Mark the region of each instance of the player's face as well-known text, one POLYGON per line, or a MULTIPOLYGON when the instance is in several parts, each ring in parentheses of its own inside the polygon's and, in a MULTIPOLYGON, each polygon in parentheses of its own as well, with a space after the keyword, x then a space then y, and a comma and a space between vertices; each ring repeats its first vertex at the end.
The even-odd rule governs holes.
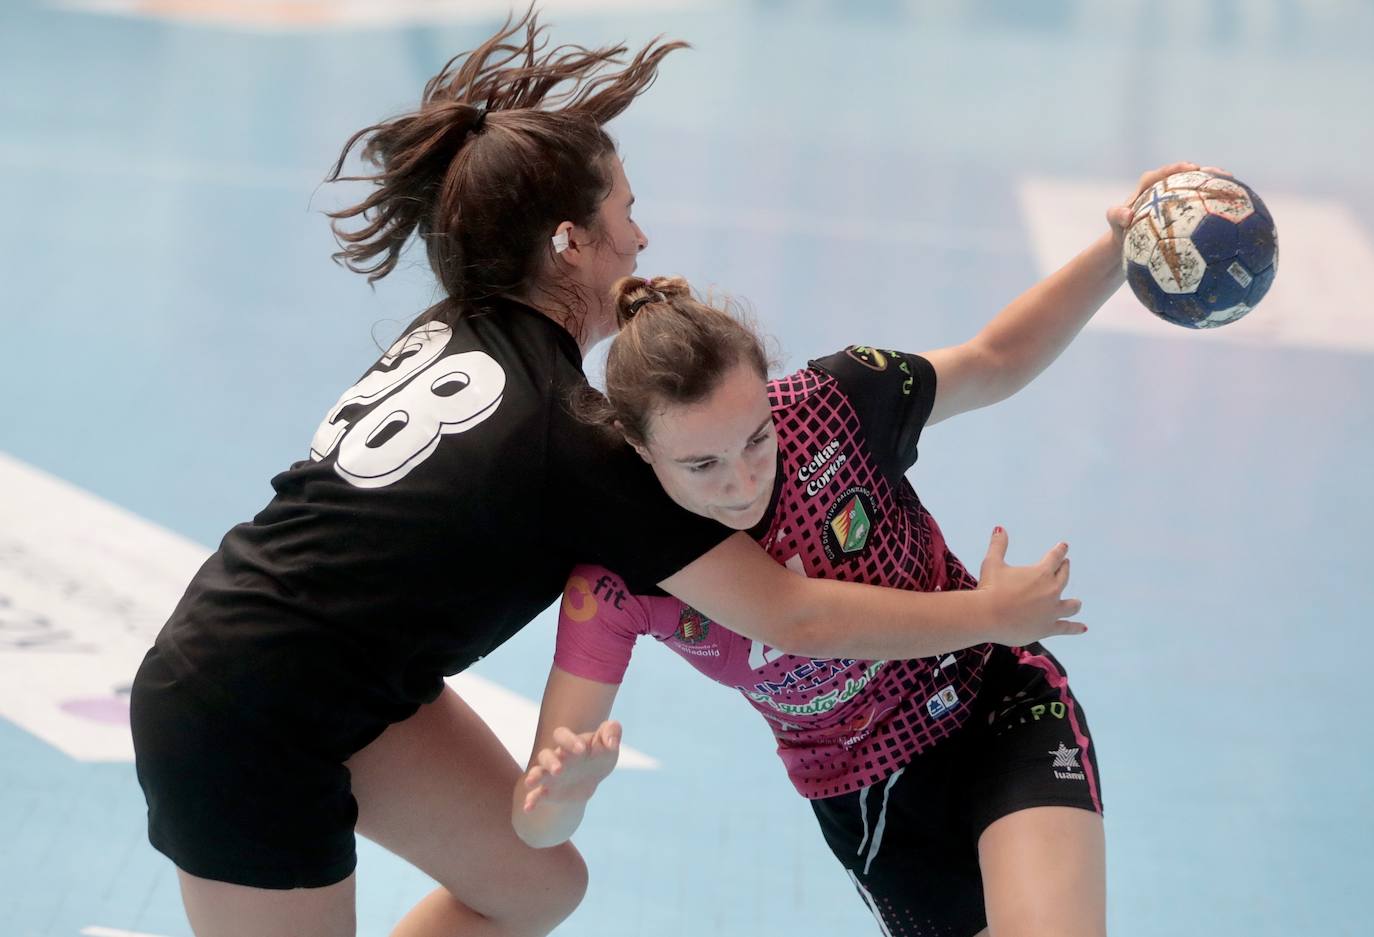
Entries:
POLYGON ((760 521, 768 506, 775 485, 777 445, 764 379, 747 362, 738 363, 705 400, 691 405, 667 407, 656 412, 649 421, 647 444, 636 448, 652 467, 665 492, 681 507, 735 529, 748 529, 760 521))
POLYGON ((611 190, 599 206, 595 229, 591 234, 588 262, 579 272, 588 291, 600 301, 600 307, 588 313, 595 319, 587 324, 597 339, 607 337, 616 331, 614 307, 610 299, 611 289, 616 281, 635 272, 638 254, 647 247, 647 238, 632 216, 634 197, 619 156, 612 154, 607 158, 613 182, 611 190))

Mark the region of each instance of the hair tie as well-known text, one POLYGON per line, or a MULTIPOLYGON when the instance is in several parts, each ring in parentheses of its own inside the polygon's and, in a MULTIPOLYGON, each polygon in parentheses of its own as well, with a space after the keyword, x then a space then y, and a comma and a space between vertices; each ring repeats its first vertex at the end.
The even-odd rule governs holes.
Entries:
POLYGON ((479 132, 483 129, 488 111, 487 106, 477 106, 477 114, 470 125, 468 132, 470 134, 475 134, 479 132))
POLYGON ((644 305, 655 302, 666 302, 666 297, 661 292, 654 290, 651 295, 648 295, 635 300, 629 305, 626 318, 635 316, 644 305))

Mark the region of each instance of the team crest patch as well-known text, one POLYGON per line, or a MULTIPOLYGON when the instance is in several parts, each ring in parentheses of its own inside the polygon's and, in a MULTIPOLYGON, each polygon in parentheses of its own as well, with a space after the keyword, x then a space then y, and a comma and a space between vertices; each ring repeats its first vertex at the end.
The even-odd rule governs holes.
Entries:
POLYGON ((839 555, 847 555, 859 553, 866 547, 871 530, 874 513, 872 494, 867 488, 853 487, 842 493, 832 504, 825 518, 826 527, 823 538, 826 554, 832 561, 839 555))
POLYGON ((684 607, 680 615, 679 625, 674 635, 675 639, 686 644, 699 644, 709 636, 711 621, 700 613, 689 607, 684 607))
POLYGON ((872 347, 855 345, 847 348, 845 354, 867 367, 876 371, 886 371, 890 357, 896 357, 895 353, 881 350, 872 347))

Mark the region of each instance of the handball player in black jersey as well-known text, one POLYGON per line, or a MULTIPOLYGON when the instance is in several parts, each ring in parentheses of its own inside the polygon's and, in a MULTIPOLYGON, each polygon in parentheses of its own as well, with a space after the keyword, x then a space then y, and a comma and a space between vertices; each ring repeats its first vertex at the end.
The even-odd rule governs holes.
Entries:
POLYGON ((743 634, 798 654, 897 658, 915 655, 922 628, 1009 622, 1025 641, 1082 630, 1051 562, 1007 569, 995 588, 937 596, 798 578, 779 567, 748 537, 677 508, 635 455, 572 417, 566 402, 584 383, 582 355, 617 328, 610 286, 633 270, 647 240, 630 215, 633 198, 613 142, 602 128, 652 82, 660 60, 681 43, 651 43, 625 64, 622 48, 545 50, 532 11, 430 80, 417 110, 366 129, 348 141, 332 179, 356 146, 375 170, 369 197, 335 215, 343 263, 373 280, 391 273, 411 238, 422 242, 443 294, 330 409, 300 461, 273 479, 275 497, 253 520, 233 528, 195 577, 138 671, 130 701, 137 771, 147 799, 150 841, 177 864, 186 912, 198 937, 350 935, 355 931, 355 830, 415 865, 439 884, 395 929, 396 936, 547 934, 576 906, 585 887, 585 867, 570 845, 536 851, 518 840, 508 821, 508 797, 521 769, 444 679, 491 652, 556 598, 576 561, 617 568, 638 589, 657 585, 743 634))

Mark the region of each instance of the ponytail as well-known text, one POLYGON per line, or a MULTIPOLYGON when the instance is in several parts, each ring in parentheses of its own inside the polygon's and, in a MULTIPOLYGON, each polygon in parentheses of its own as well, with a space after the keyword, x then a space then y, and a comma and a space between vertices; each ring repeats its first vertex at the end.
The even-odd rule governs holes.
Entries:
POLYGON ((531 8, 517 21, 508 18, 502 29, 476 49, 451 59, 426 85, 418 110, 357 131, 346 143, 327 181, 365 181, 376 186, 365 200, 330 214, 340 248, 334 260, 374 282, 392 273, 412 236, 424 242, 431 267, 455 308, 475 306, 498 294, 524 292, 539 272, 555 227, 565 220, 587 228, 595 225, 598 207, 612 187, 610 159, 616 146, 602 128, 654 82, 661 59, 686 43, 654 40, 624 65, 627 47, 619 45, 590 50, 573 44, 548 49, 547 31, 531 8), (361 143, 360 157, 377 171, 365 175, 342 176, 344 162, 361 143), (361 227, 346 229, 343 222, 360 221, 361 227))

